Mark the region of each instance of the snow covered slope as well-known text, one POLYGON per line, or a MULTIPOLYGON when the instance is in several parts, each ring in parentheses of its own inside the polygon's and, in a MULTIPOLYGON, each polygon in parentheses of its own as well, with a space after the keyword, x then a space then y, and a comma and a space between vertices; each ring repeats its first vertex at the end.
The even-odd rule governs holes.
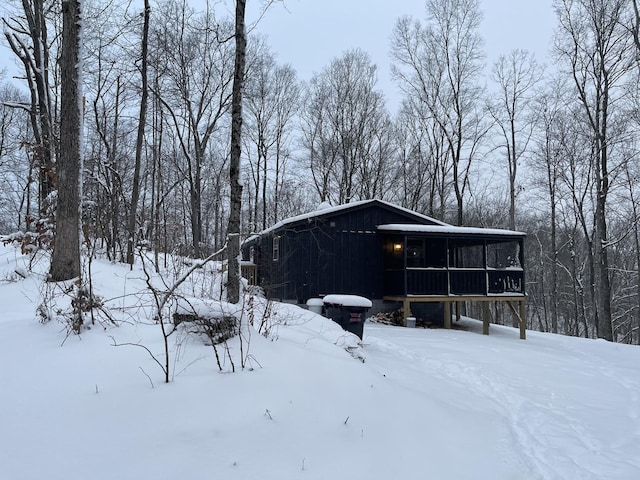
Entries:
MULTIPOLYGON (((465 319, 460 330, 410 329, 367 323, 362 347, 357 348, 357 339, 322 317, 290 305, 273 304, 271 338, 252 333, 248 347, 248 368, 234 373, 219 373, 212 347, 179 332, 170 337, 172 383, 164 384, 161 370, 144 349, 112 343, 140 343, 162 359, 162 334, 151 318, 141 272, 98 261, 92 267, 95 288, 121 323, 118 327, 98 324, 80 336, 68 336, 59 321, 40 324, 34 314, 44 292, 38 266, 29 273, 25 260, 9 247, 0 250, 0 478, 9 480, 272 479, 635 479, 640 478, 640 347, 529 332, 527 341, 519 341, 517 329, 491 325, 491 336, 482 336, 480 323, 465 319), (354 354, 367 357, 364 364, 344 349, 354 354)), ((233 359, 239 356, 237 338, 229 343, 233 359)))

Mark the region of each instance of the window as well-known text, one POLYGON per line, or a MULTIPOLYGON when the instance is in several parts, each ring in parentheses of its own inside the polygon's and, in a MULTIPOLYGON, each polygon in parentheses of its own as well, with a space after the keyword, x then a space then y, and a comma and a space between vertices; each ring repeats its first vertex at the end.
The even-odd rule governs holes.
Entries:
POLYGON ((484 253, 485 253, 483 240, 449 240, 449 266, 455 268, 484 268, 485 264, 484 253))
POLYGON ((443 268, 447 266, 446 259, 446 240, 437 238, 407 238, 407 267, 420 268, 443 268))
POLYGON ((274 236, 273 239, 273 261, 275 262, 279 261, 280 243, 280 237, 278 236, 274 236))
POLYGON ((425 241, 425 267, 438 268, 443 268, 447 267, 447 244, 445 239, 439 238, 427 238, 425 241))
POLYGON ((407 267, 424 267, 424 243, 423 239, 419 239, 409 238, 407 241, 407 267))
POLYGON ((487 263, 490 268, 502 269, 517 268, 522 268, 520 261, 520 245, 518 241, 510 241, 508 242, 493 243, 487 245, 487 263))

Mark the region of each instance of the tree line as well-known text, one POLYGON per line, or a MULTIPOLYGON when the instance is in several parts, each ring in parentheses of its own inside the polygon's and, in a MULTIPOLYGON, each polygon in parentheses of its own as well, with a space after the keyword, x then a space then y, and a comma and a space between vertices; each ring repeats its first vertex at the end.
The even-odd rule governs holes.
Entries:
MULTIPOLYGON (((377 88, 377 68, 366 51, 348 48, 305 82, 297 77, 294 66, 280 63, 267 37, 249 33, 243 65, 241 161, 236 182, 229 182, 233 113, 236 21, 211 3, 197 10, 184 0, 137 3, 84 0, 81 57, 82 121, 81 150, 82 164, 81 207, 83 239, 112 260, 132 263, 133 248, 148 245, 160 266, 164 254, 174 253, 202 258, 226 245, 231 205, 241 205, 241 236, 251 235, 287 217, 314 209, 321 201, 336 204, 377 197, 451 223, 515 229, 527 232, 528 327, 533 329, 640 344, 640 251, 638 169, 640 18, 637 0, 553 0, 556 24, 549 64, 543 66, 530 51, 505 51, 493 65, 487 65, 481 32, 482 13, 480 0, 427 0, 425 18, 397 18, 389 43, 393 77, 404 96, 397 113, 390 113, 384 93, 377 88)), ((5 42, 21 70, 16 83, 5 77, 0 86, 0 232, 16 232, 26 251, 53 241, 57 209, 65 193, 58 190, 60 160, 68 151, 64 91, 62 6, 58 0, 10 1, 3 19, 5 42)))

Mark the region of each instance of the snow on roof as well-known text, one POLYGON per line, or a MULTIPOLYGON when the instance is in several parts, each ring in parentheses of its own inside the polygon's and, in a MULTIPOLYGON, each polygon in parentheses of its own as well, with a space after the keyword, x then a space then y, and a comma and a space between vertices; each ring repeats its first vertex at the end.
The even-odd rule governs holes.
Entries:
POLYGON ((378 230, 385 231, 416 233, 431 233, 454 234, 473 234, 490 235, 521 237, 527 235, 523 232, 501 229, 474 227, 470 227, 447 225, 426 225, 404 224, 389 224, 378 226, 378 230))
MULTIPOLYGON (((284 226, 304 220, 336 213, 356 207, 376 202, 404 212, 440 226, 447 226, 449 225, 433 218, 382 200, 374 199, 358 201, 331 207, 327 206, 326 202, 322 203, 317 210, 282 220, 256 235, 263 235, 279 229, 284 226)), ((249 239, 252 239, 256 236, 253 236, 249 239)))

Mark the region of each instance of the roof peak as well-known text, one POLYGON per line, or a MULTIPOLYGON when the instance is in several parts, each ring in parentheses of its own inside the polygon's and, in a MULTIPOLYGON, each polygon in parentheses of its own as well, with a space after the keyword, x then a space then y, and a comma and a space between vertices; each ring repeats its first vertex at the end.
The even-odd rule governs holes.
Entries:
POLYGON ((262 231, 257 233, 257 235, 262 235, 279 229, 287 225, 304 220, 325 216, 351 209, 361 207, 368 204, 379 204, 420 218, 431 223, 442 226, 449 226, 449 224, 417 212, 380 199, 369 199, 367 200, 360 200, 334 206, 330 206, 329 202, 323 202, 314 210, 310 212, 281 220, 272 226, 262 231))

